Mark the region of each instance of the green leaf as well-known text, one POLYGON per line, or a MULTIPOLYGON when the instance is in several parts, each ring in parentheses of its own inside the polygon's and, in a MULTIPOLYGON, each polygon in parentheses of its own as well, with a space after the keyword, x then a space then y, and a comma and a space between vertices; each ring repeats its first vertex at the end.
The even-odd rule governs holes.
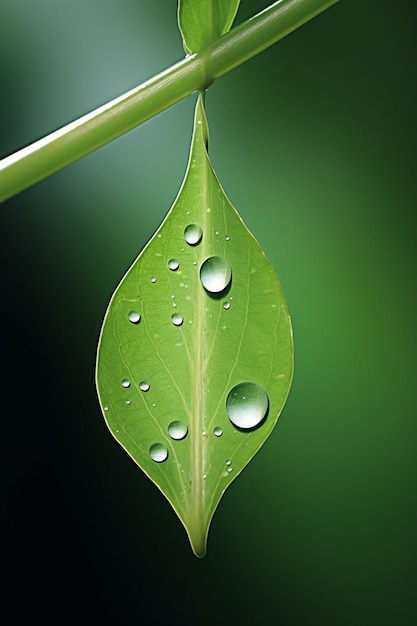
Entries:
POLYGON ((240 0, 179 0, 178 7, 178 23, 182 35, 184 50, 189 54, 199 52, 211 43, 230 30, 232 24, 240 4, 240 0))
POLYGON ((259 245, 228 200, 212 168, 207 151, 208 131, 202 95, 196 105, 193 137, 187 172, 178 196, 163 223, 128 271, 114 293, 105 316, 99 343, 97 365, 97 386, 104 417, 113 435, 133 459, 166 496, 184 525, 196 556, 204 556, 210 522, 224 491, 240 473, 271 433, 288 395, 293 372, 293 346, 290 320, 284 296, 278 278, 259 245))

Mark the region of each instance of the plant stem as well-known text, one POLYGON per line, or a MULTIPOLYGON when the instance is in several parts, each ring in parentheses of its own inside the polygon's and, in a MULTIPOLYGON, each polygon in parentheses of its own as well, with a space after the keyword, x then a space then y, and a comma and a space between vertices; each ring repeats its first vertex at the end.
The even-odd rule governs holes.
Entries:
POLYGON ((215 80, 278 41, 339 0, 280 0, 223 36, 199 53, 190 56, 116 99, 0 161, 0 203, 79 159, 141 124, 195 91, 203 90, 215 80))

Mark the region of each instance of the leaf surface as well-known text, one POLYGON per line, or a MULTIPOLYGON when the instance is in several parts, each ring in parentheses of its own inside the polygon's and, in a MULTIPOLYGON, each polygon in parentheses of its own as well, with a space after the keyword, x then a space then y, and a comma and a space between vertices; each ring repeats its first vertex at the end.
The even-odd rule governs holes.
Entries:
POLYGON ((198 96, 193 137, 187 172, 178 196, 163 223, 128 271, 114 293, 105 316, 99 342, 96 373, 99 398, 107 425, 116 439, 168 499, 184 525, 196 556, 204 556, 210 522, 223 493, 258 450, 272 431, 288 395, 293 371, 293 348, 291 324, 284 296, 278 278, 259 245, 227 198, 212 168, 207 151, 208 131, 202 96, 198 96))
POLYGON ((178 9, 178 21, 183 40, 183 45, 186 53, 190 54, 199 52, 211 43, 230 30, 232 24, 240 4, 240 0, 179 0, 178 9))

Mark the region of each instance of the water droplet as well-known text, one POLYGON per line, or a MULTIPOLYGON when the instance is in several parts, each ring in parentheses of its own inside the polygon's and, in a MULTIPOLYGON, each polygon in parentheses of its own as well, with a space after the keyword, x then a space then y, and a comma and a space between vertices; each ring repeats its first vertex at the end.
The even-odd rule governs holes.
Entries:
POLYGON ((139 389, 144 392, 145 392, 149 391, 150 387, 149 383, 148 383, 145 381, 141 381, 139 384, 139 389))
POLYGON ((250 429, 259 425, 264 419, 268 411, 269 401, 267 394, 261 386, 255 383, 249 382, 237 384, 229 393, 226 400, 226 408, 229 418, 234 425, 241 429, 250 429))
POLYGON ((170 259, 168 262, 168 268, 173 271, 176 271, 179 267, 179 262, 175 259, 170 259))
POLYGON ((226 241, 229 241, 230 239, 231 238, 227 235, 225 238, 226 241))
POLYGON ((203 232, 200 226, 195 224, 190 224, 185 228, 184 232, 184 236, 185 240, 188 244, 193 246, 198 244, 202 240, 203 232))
POLYGON ((130 381, 127 379, 123 379, 121 382, 121 383, 124 388, 126 388, 130 387, 130 381))
POLYGON ((214 435, 217 437, 218 437, 222 436, 223 432, 223 430, 219 427, 215 427, 213 431, 214 435))
POLYGON ((219 235, 219 231, 217 229, 215 232, 216 237, 217 236, 219 235))
POLYGON ((129 400, 126 400, 126 404, 129 405, 131 404, 131 400, 127 399, 129 400))
POLYGON ((155 277, 151 277, 151 279, 150 279, 152 283, 156 283, 156 278, 155 277))
POLYGON ((227 460, 226 462, 226 466, 230 466, 231 464, 231 460, 227 460))
POLYGON ((104 408, 104 411, 108 411, 109 409, 108 405, 107 407, 106 405, 104 408))
POLYGON ((177 326, 181 326, 183 323, 183 318, 177 313, 173 313, 171 316, 171 320, 174 325, 177 326))
POLYGON ((233 470, 233 468, 231 467, 227 467, 227 472, 231 473, 233 470))
POLYGON ((203 430, 202 432, 202 436, 204 436, 204 438, 207 434, 206 430, 203 430))
POLYGON ((232 276, 232 269, 230 263, 226 260, 216 255, 205 260, 200 269, 200 278, 203 286, 208 292, 219 293, 223 291, 230 283, 232 276))
POLYGON ((128 320, 133 324, 137 324, 139 323, 141 319, 141 315, 135 310, 131 310, 128 314, 128 320))
POLYGON ((228 302, 227 301, 224 305, 224 309, 226 310, 230 309, 231 304, 228 302))
POLYGON ((168 433, 171 438, 175 440, 180 440, 185 438, 188 432, 188 428, 186 424, 179 420, 175 420, 170 423, 168 427, 168 433))
POLYGON ((155 443, 150 446, 149 451, 149 455, 151 459, 158 463, 160 463, 164 461, 168 458, 168 451, 166 447, 162 444, 160 443, 155 443))
POLYGON ((205 480, 207 479, 207 475, 205 474, 204 473, 202 477, 204 481, 205 480))
POLYGON ((197 261, 193 261, 193 263, 192 263, 194 266, 197 265, 197 261))

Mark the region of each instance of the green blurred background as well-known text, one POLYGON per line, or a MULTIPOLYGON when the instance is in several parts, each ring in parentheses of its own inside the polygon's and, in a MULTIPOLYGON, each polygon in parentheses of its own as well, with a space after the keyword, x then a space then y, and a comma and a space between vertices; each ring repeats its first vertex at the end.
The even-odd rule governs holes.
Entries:
MULTIPOLYGON (((95 349, 106 305, 121 276, 161 222, 176 195, 185 170, 195 96, 187 99, 124 137, 1 205, 3 413, 3 570, 7 580, 2 610, 13 609, 8 624, 63 623, 217 625, 276 624, 282 626, 409 625, 417 619, 416 576, 416 450, 415 65, 415 9, 412 0, 384 3, 373 0, 344 0, 270 49, 225 76, 210 88, 207 98, 213 164, 228 195, 262 245, 282 280, 292 315, 296 345, 296 372, 291 393, 275 432, 224 497, 212 523, 207 558, 198 561, 189 549, 186 534, 167 502, 111 437, 102 419, 94 388, 95 349)), ((176 22, 176 2, 135 0, 0 0, 0 156, 5 156, 133 87, 183 57, 176 22)), ((266 7, 268 1, 242 0, 238 23, 266 7)))

